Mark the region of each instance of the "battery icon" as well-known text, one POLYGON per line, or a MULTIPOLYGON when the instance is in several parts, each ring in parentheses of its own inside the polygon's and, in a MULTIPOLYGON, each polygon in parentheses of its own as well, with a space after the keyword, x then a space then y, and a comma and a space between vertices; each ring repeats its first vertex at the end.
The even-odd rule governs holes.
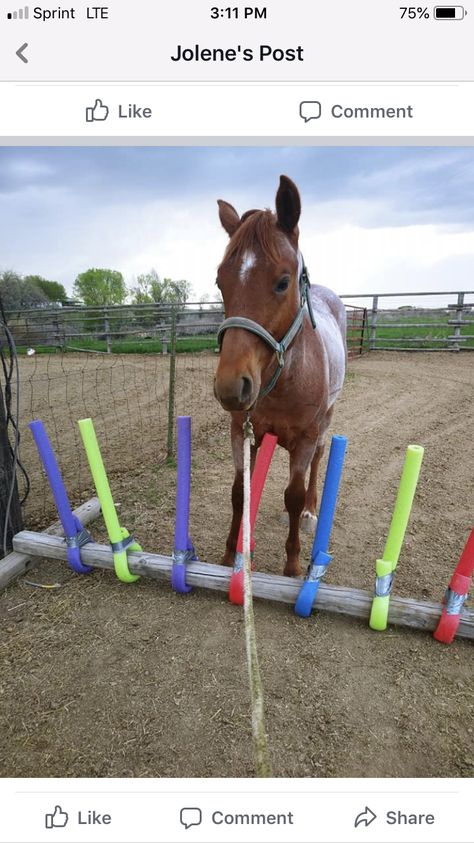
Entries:
POLYGON ((465 15, 465 11, 464 7, 460 6, 435 6, 433 13, 435 19, 440 20, 459 20, 463 19, 465 15))

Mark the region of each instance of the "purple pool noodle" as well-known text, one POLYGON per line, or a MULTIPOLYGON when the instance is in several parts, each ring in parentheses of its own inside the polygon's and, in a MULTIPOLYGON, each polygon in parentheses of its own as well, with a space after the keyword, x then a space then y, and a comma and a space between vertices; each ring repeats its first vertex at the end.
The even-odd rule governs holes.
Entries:
POLYGON ((174 561, 172 575, 172 587, 178 592, 187 593, 192 588, 186 584, 186 577, 185 563, 193 549, 189 537, 190 485, 191 461, 191 418, 187 416, 180 416, 177 420, 177 478, 176 501, 176 516, 174 542, 174 561))
POLYGON ((189 526, 190 494, 191 443, 191 418, 182 416, 177 418, 177 479, 176 502, 176 516, 174 546, 176 551, 184 551, 188 550, 189 526))
MULTIPOLYGON (((67 493, 56 458, 42 422, 40 420, 31 422, 29 426, 45 469, 53 494, 60 520, 67 538, 74 538, 83 531, 83 527, 79 519, 73 514, 67 493)), ((78 573, 89 573, 93 568, 83 564, 80 559, 80 547, 68 547, 68 560, 72 568, 78 573)))

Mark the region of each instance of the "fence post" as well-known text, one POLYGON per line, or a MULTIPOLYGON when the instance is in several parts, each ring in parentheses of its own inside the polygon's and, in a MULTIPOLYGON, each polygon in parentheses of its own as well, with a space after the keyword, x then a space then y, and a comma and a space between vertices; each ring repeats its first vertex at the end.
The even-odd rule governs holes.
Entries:
MULTIPOLYGON (((454 336, 448 340, 448 348, 450 345, 451 350, 459 352, 460 348, 459 339, 461 335, 461 325, 456 325, 454 329, 454 336)), ((463 321, 462 319, 464 312, 464 292, 458 292, 457 297, 457 307, 455 311, 456 317, 456 321, 463 321)), ((448 317, 449 319, 449 312, 448 317)))
POLYGON ((175 395, 176 373, 176 348, 177 318, 176 309, 172 306, 171 315, 171 329, 169 355, 170 362, 169 369, 169 394, 168 417, 167 454, 168 459, 172 457, 174 450, 174 436, 175 414, 175 395))
POLYGON ((0 559, 4 556, 4 549, 5 532, 7 550, 11 550, 13 535, 23 529, 22 515, 16 480, 13 473, 13 458, 10 447, 8 432, 5 401, 1 381, 0 384, 0 559), (11 499, 7 523, 7 512, 10 495, 11 499))
POLYGON ((110 325, 108 317, 108 312, 107 308, 104 308, 104 330, 106 342, 106 350, 108 354, 112 354, 112 344, 110 332, 110 325))
POLYGON ((364 340, 366 331, 367 323, 367 308, 363 308, 363 315, 360 335, 359 350, 359 355, 362 355, 364 351, 364 340))
POLYGON ((374 350, 376 341, 377 322, 378 316, 378 295, 373 295, 372 306, 370 326, 369 345, 369 350, 374 350))
POLYGON ((58 351, 61 351, 61 345, 60 336, 59 323, 56 312, 52 317, 53 333, 55 342, 54 343, 58 351))

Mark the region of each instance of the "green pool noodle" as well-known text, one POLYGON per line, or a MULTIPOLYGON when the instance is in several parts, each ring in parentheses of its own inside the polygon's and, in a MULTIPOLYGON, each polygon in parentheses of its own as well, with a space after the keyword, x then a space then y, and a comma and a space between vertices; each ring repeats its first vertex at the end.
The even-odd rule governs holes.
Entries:
MULTIPOLYGON (((376 561, 376 576, 381 577, 393 573, 396 569, 410 514, 416 489, 424 453, 424 447, 417 445, 409 445, 407 449, 403 469, 389 531, 382 558, 376 561)), ((382 630, 386 629, 388 617, 390 594, 383 596, 374 595, 369 622, 370 627, 377 630, 382 630)))
MULTIPOLYGON (((99 500, 110 543, 115 544, 130 536, 129 532, 120 525, 96 435, 92 420, 88 418, 79 420, 78 424, 99 500)), ((134 582, 140 578, 129 571, 126 550, 114 552, 114 564, 117 577, 124 582, 134 582)), ((140 546, 136 541, 129 545, 130 550, 141 550, 140 546)))
POLYGON ((392 572, 396 569, 410 514, 416 489, 424 453, 424 447, 417 445, 408 445, 405 460, 390 528, 382 559, 392 563, 392 572))
MULTIPOLYGON (((372 602, 369 624, 371 628, 380 631, 385 630, 387 626, 390 598, 389 594, 383 596, 375 595, 372 602)), ((382 577, 392 573, 392 563, 382 559, 376 560, 376 577, 382 577)))

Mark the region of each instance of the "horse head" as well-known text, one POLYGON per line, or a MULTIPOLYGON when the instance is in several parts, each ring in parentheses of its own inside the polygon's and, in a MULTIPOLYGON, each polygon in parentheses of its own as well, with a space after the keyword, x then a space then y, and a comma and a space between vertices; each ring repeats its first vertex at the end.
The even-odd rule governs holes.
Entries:
POLYGON ((222 200, 218 200, 220 220, 230 239, 222 261, 218 269, 217 284, 222 294, 226 318, 220 333, 221 352, 214 385, 215 395, 225 410, 232 411, 243 411, 251 409, 268 383, 272 381, 272 373, 275 369, 275 353, 283 366, 280 342, 287 338, 298 318, 302 319, 301 282, 303 263, 298 247, 298 225, 301 209, 300 195, 296 186, 287 176, 281 176, 276 198, 276 213, 266 210, 250 210, 240 217, 233 206, 222 200))

